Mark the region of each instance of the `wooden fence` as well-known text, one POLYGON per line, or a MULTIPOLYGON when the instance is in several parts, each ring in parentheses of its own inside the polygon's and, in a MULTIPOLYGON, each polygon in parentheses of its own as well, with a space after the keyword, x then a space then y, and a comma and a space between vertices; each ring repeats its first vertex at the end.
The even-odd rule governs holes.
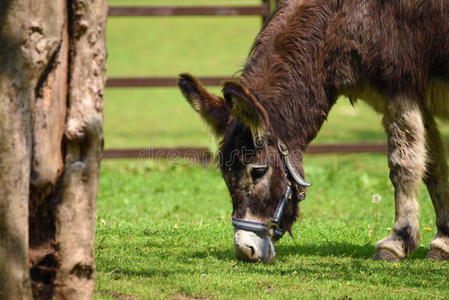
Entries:
MULTIPOLYGON (((263 23, 270 14, 272 9, 272 0, 261 0, 261 5, 255 6, 221 6, 217 7, 209 6, 140 6, 136 7, 128 6, 120 6, 110 7, 109 12, 109 17, 132 16, 243 16, 260 16, 263 23)), ((193 148, 162 148, 140 149, 106 149, 104 152, 104 158, 135 158, 139 159, 176 158, 187 158, 197 162, 209 162, 212 156, 207 148, 191 147, 193 148)), ((119 87, 169 87, 176 86, 177 82, 177 77, 117 77, 108 79, 106 85, 108 88, 119 87)), ((386 144, 341 144, 339 145, 312 145, 307 149, 307 153, 317 154, 324 153, 386 153, 386 144)), ((204 77, 199 79, 207 86, 217 86, 230 77, 225 76, 217 77, 204 77)))
POLYGON ((269 16, 271 9, 271 0, 262 0, 262 6, 221 6, 217 7, 209 6, 165 6, 135 7, 124 6, 120 7, 111 7, 109 11, 109 16, 234 16, 238 15, 255 16, 262 16, 264 19, 269 16))
MULTIPOLYGON (((216 7, 210 6, 141 6, 134 7, 126 6, 120 6, 110 7, 109 12, 109 17, 132 16, 219 16, 261 16, 263 23, 270 14, 272 9, 271 0, 261 0, 261 5, 257 6, 220 6, 216 7)), ((127 78, 109 78, 106 85, 108 87, 165 87, 176 86, 177 81, 176 77, 129 77, 127 78)), ((201 78, 204 84, 210 86, 214 86, 219 85, 230 77, 224 76, 219 77, 211 77, 201 78)))
MULTIPOLYGON (((193 147, 191 148, 169 148, 125 149, 113 149, 105 150, 103 157, 106 159, 116 159, 133 158, 141 160, 154 159, 164 159, 173 160, 181 158, 190 160, 195 163, 199 163, 206 164, 212 161, 214 154, 210 152, 208 148, 200 147, 193 147)), ((386 153, 387 149, 386 144, 378 143, 373 144, 330 144, 312 145, 307 148, 306 153, 311 154, 342 153, 346 154, 353 153, 386 153)))

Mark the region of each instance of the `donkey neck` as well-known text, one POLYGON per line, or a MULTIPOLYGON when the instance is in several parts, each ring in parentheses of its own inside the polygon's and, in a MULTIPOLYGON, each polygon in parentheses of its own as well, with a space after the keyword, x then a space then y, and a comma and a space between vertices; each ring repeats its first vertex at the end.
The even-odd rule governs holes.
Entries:
POLYGON ((273 130, 277 136, 286 142, 290 148, 303 150, 317 134, 323 123, 336 97, 333 89, 327 87, 324 69, 323 52, 324 37, 333 8, 321 5, 294 1, 278 9, 269 22, 264 27, 254 43, 250 56, 241 76, 241 81, 260 101, 268 113, 273 130))

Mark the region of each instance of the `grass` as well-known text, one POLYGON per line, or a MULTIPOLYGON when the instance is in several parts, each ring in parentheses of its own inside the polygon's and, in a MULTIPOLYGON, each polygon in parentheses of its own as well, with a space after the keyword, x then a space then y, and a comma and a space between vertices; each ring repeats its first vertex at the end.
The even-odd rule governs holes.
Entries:
MULTIPOLYGON (((301 206, 302 217, 293 228, 295 238, 285 237, 276 245, 277 257, 272 265, 240 263, 233 259, 233 229, 230 222, 231 204, 228 192, 218 171, 211 167, 192 166, 186 162, 148 161, 103 161, 98 202, 95 252, 97 268, 96 299, 188 299, 203 298, 220 299, 295 298, 356 299, 383 298, 408 299, 449 298, 448 264, 425 260, 430 241, 436 232, 433 209, 426 191, 420 192, 421 228, 429 227, 431 231, 421 230, 422 242, 415 253, 400 263, 379 263, 372 260, 375 242, 388 234, 394 219, 393 190, 388 178, 386 157, 374 155, 325 156, 305 156, 305 171, 314 185, 309 189, 308 198, 301 206), (377 205, 378 219, 376 223, 376 205, 371 202, 372 194, 380 194, 383 200, 377 205)), ((254 37, 260 27, 260 17, 219 17, 129 18, 109 18, 107 35, 109 52, 108 76, 170 76, 187 71, 197 75, 231 75, 241 68, 254 37)), ((213 147, 214 143, 207 129, 184 100, 178 90, 173 88, 116 88, 105 90, 105 148, 193 145, 213 147)), ((340 99, 331 112, 315 143, 379 142, 385 140, 379 116, 361 102, 354 108, 344 99, 340 99)), ((245 5, 258 4, 258 0, 109 0, 110 5, 168 5, 219 4, 245 5)), ((449 139, 449 125, 441 123, 444 137, 449 139)), ((213 92, 220 93, 220 88, 212 88, 213 92)))
POLYGON ((449 270, 446 263, 431 262, 425 258, 430 241, 435 234, 434 215, 429 198, 423 189, 419 199, 422 207, 420 220, 421 228, 430 227, 432 231, 421 230, 422 242, 414 254, 400 263, 382 263, 372 261, 375 242, 390 233, 394 216, 393 190, 389 182, 385 157, 372 155, 344 156, 331 155, 327 156, 307 156, 305 160, 306 172, 315 185, 309 190, 308 199, 301 205, 302 219, 292 228, 295 238, 285 237, 276 245, 277 257, 272 265, 241 263, 233 259, 233 230, 230 222, 231 204, 227 190, 217 170, 190 165, 184 162, 173 163, 149 161, 104 162, 100 184, 96 245, 97 271, 96 299, 133 297, 139 299, 165 299, 169 298, 190 299, 202 298, 225 299, 242 298, 253 299, 266 297, 272 299, 301 298, 332 298, 345 299, 389 298, 408 299, 449 298, 449 270), (383 197, 378 206, 378 223, 375 217, 376 205, 370 201, 375 192, 383 197))
MULTIPOLYGON (((231 75, 242 67, 250 45, 260 26, 260 18, 254 17, 233 18, 217 17, 194 18, 190 17, 170 18, 110 18, 108 24, 108 45, 109 51, 108 76, 171 76, 188 71, 196 75, 231 75)), ((204 146, 210 144, 209 134, 177 89, 116 88, 105 90, 105 139, 107 148, 121 148, 153 146, 198 145, 204 146), (192 133, 180 139, 180 133, 187 123, 192 133)), ((220 92, 216 87, 213 92, 220 92)))
MULTIPOLYGON (((105 134, 106 148, 121 148, 159 146, 171 147, 183 145, 188 146, 196 145, 201 146, 209 146, 214 143, 209 131, 197 115, 182 97, 177 89, 172 88, 166 89, 157 88, 153 89, 136 89, 128 90, 122 89, 106 90, 105 117, 105 134), (122 104, 124 99, 129 99, 125 110, 122 104), (112 119, 107 116, 114 116, 112 119)), ((329 115, 329 119, 324 125, 315 143, 381 142, 385 140, 385 135, 382 129, 380 116, 376 114, 365 104, 361 102, 354 108, 344 99, 340 99, 329 115)))

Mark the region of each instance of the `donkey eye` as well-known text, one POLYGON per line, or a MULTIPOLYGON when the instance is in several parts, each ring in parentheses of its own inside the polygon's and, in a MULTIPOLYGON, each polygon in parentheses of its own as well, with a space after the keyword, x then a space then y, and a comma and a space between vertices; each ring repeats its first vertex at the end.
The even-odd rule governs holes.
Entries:
POLYGON ((264 176, 268 170, 268 166, 259 166, 257 167, 253 167, 251 170, 251 176, 254 181, 264 176))

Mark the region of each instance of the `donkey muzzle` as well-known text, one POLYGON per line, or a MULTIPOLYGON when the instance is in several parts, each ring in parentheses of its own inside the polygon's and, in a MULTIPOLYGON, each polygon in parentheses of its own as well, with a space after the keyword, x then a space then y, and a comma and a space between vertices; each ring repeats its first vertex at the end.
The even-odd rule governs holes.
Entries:
POLYGON ((275 251, 274 246, 269 236, 264 234, 260 234, 250 231, 240 229, 236 229, 234 235, 234 241, 235 257, 240 260, 254 262, 261 261, 267 264, 273 260, 275 256, 275 251))

